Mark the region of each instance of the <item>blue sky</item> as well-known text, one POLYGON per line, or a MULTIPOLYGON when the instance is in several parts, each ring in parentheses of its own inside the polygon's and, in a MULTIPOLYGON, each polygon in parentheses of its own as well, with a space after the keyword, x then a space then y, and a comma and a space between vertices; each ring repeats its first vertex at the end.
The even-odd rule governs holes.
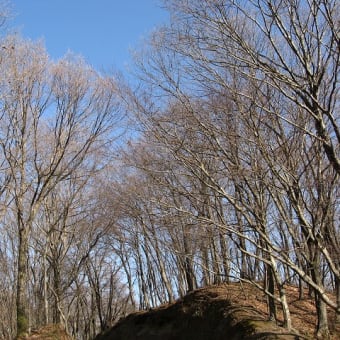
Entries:
POLYGON ((108 70, 113 68, 124 72, 126 65, 131 62, 129 50, 133 48, 155 28, 168 20, 168 14, 161 6, 160 0, 11 0, 12 18, 7 25, 13 30, 18 32, 23 36, 34 40, 42 38, 49 54, 53 58, 60 58, 69 50, 84 56, 89 63, 99 70, 108 70))

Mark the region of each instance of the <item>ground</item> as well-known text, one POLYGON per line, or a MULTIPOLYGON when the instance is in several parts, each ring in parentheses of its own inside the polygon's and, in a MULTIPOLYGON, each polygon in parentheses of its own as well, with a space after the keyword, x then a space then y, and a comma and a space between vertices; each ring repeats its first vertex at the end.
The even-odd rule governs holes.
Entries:
POLYGON ((66 333, 64 327, 60 325, 49 325, 33 331, 32 332, 29 337, 23 337, 17 340, 68 340, 72 340, 73 338, 66 333))
MULTIPOLYGON (((288 334, 282 327, 282 314, 278 305, 278 324, 268 321, 267 312, 266 296, 252 286, 247 284, 234 283, 202 288, 190 293, 183 298, 172 304, 163 305, 152 310, 136 312, 119 321, 115 326, 104 334, 99 335, 95 340, 212 340, 263 340, 286 339, 284 340, 315 339, 314 334, 316 322, 316 314, 314 306, 314 300, 308 297, 307 291, 305 300, 298 300, 298 287, 288 286, 287 291, 294 330, 288 334)), ((49 325, 33 332, 30 336, 25 338, 29 340, 71 340, 61 325, 49 325)), ((332 340, 340 340, 340 329, 334 329, 335 314, 331 310, 328 316, 332 334, 332 340)))
MULTIPOLYGON (((186 339, 207 340, 270 339, 314 339, 316 316, 313 299, 298 300, 298 289, 294 287, 287 287, 287 292, 290 298, 290 306, 294 331, 288 333, 282 327, 282 314, 278 305, 279 320, 277 324, 267 320, 266 296, 250 285, 236 283, 203 288, 190 293, 182 299, 173 304, 161 306, 152 310, 134 313, 117 323, 112 329, 96 338, 96 340, 103 340, 107 339, 116 340, 182 340, 186 339)), ((339 330, 332 329, 332 340, 340 339, 340 334, 339 330)), ((334 313, 330 313, 330 325, 334 325, 334 313)))

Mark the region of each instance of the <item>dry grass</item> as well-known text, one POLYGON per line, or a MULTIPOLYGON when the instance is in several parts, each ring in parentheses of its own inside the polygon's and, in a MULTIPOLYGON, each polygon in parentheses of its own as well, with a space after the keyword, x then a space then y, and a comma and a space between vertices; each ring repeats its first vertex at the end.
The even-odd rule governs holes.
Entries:
POLYGON ((34 331, 33 331, 31 335, 21 339, 32 340, 72 340, 73 338, 66 333, 64 327, 60 325, 55 325, 51 324, 34 331))
MULTIPOLYGON (((245 339, 314 339, 316 320, 314 301, 310 299, 298 300, 299 293, 297 287, 287 287, 293 327, 293 332, 287 332, 282 326, 282 312, 279 305, 277 305, 278 315, 278 324, 268 321, 267 298, 261 291, 249 284, 232 283, 203 288, 193 292, 173 304, 161 306, 150 311, 142 311, 134 313, 122 320, 110 330, 96 339, 99 340, 133 340, 137 338, 141 340, 175 340, 189 339, 202 340, 212 339, 216 340, 245 339)), ((332 340, 339 340, 339 330, 332 329, 332 340)), ((330 311, 330 326, 334 318, 334 313, 330 311)))
MULTIPOLYGON (((230 332, 232 326, 236 332, 245 330, 236 325, 243 325, 247 328, 252 328, 254 332, 248 339, 315 339, 314 333, 317 320, 315 308, 314 299, 308 297, 308 291, 305 292, 306 299, 299 300, 299 292, 297 287, 290 286, 286 287, 294 332, 297 337, 288 334, 284 336, 285 330, 281 328, 283 321, 281 307, 277 304, 278 316, 277 325, 267 321, 268 317, 267 298, 261 291, 249 284, 232 283, 213 286, 203 288, 189 294, 175 303, 161 306, 150 311, 142 311, 131 314, 126 319, 122 320, 111 330, 104 335, 98 337, 98 339, 114 339, 135 340, 138 333, 138 339, 144 340, 157 339, 165 340, 172 339, 194 339, 198 340, 205 339, 236 339, 230 332), (259 337, 255 336, 256 331, 259 337), (268 337, 263 335, 268 333, 268 337)), ((30 337, 24 338, 31 340, 43 339, 50 340, 72 340, 66 333, 61 325, 50 325, 33 332, 30 337)), ((331 340, 340 340, 340 329, 333 329, 335 315, 334 311, 329 310, 329 324, 332 332, 331 340)))
MULTIPOLYGON (((315 330, 317 322, 317 318, 314 299, 308 297, 308 292, 306 288, 305 293, 305 297, 303 300, 299 300, 299 291, 297 287, 291 286, 287 286, 286 289, 292 321, 293 329, 297 330, 298 333, 309 338, 314 339, 315 330)), ((208 288, 208 290, 217 293, 218 298, 225 298, 235 303, 245 306, 252 306, 266 318, 268 314, 267 297, 261 292, 253 286, 249 284, 232 284, 215 286, 208 288)), ((332 335, 331 340, 340 340, 340 328, 335 329, 335 311, 329 308, 329 324, 332 335)), ((282 327, 283 321, 281 305, 277 304, 278 316, 278 325, 282 327)))

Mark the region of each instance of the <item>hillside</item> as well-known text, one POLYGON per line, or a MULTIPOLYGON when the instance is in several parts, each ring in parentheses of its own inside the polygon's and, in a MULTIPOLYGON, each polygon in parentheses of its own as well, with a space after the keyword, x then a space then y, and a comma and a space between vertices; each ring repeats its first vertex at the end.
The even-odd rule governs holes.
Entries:
MULTIPOLYGON (((281 327, 266 319, 266 297, 249 285, 230 284, 205 288, 194 291, 172 305, 165 305, 152 310, 134 313, 119 321, 114 327, 104 334, 98 336, 96 340, 110 339, 115 340, 176 340, 187 339, 203 340, 212 339, 219 340, 226 339, 230 340, 245 339, 314 339, 313 335, 316 319, 312 300, 308 299, 301 301, 297 300, 297 289, 293 287, 288 287, 289 292, 294 332, 289 334, 281 327)), ((340 339, 333 328, 332 340, 340 339)), ((330 325, 334 315, 330 314, 330 325)))

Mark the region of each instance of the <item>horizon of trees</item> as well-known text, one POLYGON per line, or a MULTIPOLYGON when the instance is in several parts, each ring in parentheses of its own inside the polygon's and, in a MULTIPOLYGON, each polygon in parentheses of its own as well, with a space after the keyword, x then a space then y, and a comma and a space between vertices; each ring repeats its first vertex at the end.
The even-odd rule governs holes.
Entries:
POLYGON ((299 287, 299 298, 314 297, 317 316, 316 338, 327 339, 340 321, 340 185, 340 138, 339 93, 340 5, 334 0, 235 1, 231 0, 163 0, 171 15, 171 23, 155 32, 137 58, 133 86, 121 79, 99 74, 80 58, 68 55, 56 62, 50 60, 41 44, 10 36, 3 37, 0 55, 0 147, 1 180, 0 301, 8 308, 0 313, 0 337, 6 339, 25 334, 34 328, 50 323, 62 323, 75 338, 91 339, 130 311, 150 308, 172 301, 199 287, 220 283, 249 282, 268 296, 268 319, 278 322, 278 308, 283 310, 284 328, 293 329, 286 287, 291 284, 299 287), (133 131, 130 136, 122 134, 124 124, 133 131))

